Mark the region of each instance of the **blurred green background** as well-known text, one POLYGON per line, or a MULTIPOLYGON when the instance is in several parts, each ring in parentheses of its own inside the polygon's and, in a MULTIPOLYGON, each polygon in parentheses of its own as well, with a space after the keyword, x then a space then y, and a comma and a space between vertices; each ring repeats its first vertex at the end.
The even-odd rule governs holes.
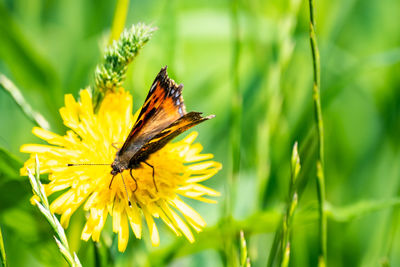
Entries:
MULTIPOLYGON (((266 266, 274 236, 285 207, 290 179, 290 157, 293 144, 298 140, 302 167, 299 205, 293 221, 290 266, 316 266, 318 254, 317 199, 315 176, 316 142, 312 96, 312 61, 309 38, 308 2, 295 0, 207 1, 130 1, 126 25, 143 22, 157 26, 158 30, 129 68, 125 87, 133 94, 135 110, 141 106, 152 82, 161 67, 168 65, 169 76, 186 86, 183 93, 187 109, 216 115, 215 119, 196 127, 205 152, 215 154, 216 160, 224 164, 224 170, 204 184, 220 191, 222 195, 217 205, 188 201, 206 220, 208 227, 196 237, 197 241, 192 244, 170 232, 163 223, 158 223, 161 234, 161 246, 152 248, 147 233, 142 240, 130 239, 126 253, 117 252, 116 237, 109 228, 102 233, 103 241, 99 246, 79 240, 84 218, 82 210, 73 216, 67 232, 72 250, 76 251, 84 266, 228 266, 224 247, 229 239, 239 254, 238 231, 243 228, 247 240, 249 257, 253 266, 266 266), (230 136, 240 138, 240 173, 231 186, 232 150, 236 145, 230 136), (238 112, 231 112, 236 90, 244 106, 238 112), (231 212, 233 220, 225 220, 231 212)), ((317 36, 321 55, 321 97, 325 128, 325 160, 328 225, 328 266, 400 266, 400 234, 398 230, 400 194, 400 31, 397 18, 400 13, 400 2, 393 0, 340 0, 336 1, 316 1, 317 36)), ((62 134, 66 131, 57 111, 63 104, 65 93, 71 93, 77 98, 79 90, 93 83, 95 65, 101 62, 103 49, 108 40, 116 2, 107 0, 86 1, 68 0, 0 0, 0 71, 16 84, 28 102, 50 122, 52 131, 62 134)), ((0 220, 9 266, 47 266, 66 265, 52 237, 52 230, 44 218, 28 201, 32 194, 27 177, 19 177, 19 169, 28 156, 18 152, 21 144, 40 141, 30 133, 33 125, 5 90, 0 90, 0 220)))

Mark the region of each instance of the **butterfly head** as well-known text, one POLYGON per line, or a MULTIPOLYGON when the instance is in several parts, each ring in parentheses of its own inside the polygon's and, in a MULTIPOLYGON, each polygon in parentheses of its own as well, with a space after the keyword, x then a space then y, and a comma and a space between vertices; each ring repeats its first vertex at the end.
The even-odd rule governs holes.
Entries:
POLYGON ((127 166, 123 166, 125 165, 123 164, 119 161, 118 156, 111 165, 112 168, 111 173, 113 175, 115 175, 122 172, 126 169, 127 169, 127 166))

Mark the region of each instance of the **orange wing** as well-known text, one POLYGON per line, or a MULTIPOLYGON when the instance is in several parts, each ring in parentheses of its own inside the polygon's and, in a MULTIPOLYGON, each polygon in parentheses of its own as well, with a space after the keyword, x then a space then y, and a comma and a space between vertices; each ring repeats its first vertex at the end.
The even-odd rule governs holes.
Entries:
POLYGON ((202 117, 200 112, 189 112, 170 125, 164 129, 151 140, 147 143, 133 156, 132 161, 135 162, 141 162, 147 159, 150 154, 164 147, 167 143, 180 134, 194 126, 204 121, 216 116, 212 115, 206 117, 202 117))
POLYGON ((125 153, 127 157, 131 157, 145 145, 149 141, 163 130, 186 114, 186 111, 183 99, 181 93, 182 93, 183 85, 177 85, 173 80, 169 78, 166 71, 167 67, 163 67, 155 79, 152 85, 138 117, 138 118, 133 127, 124 144, 118 153, 119 157, 125 153))

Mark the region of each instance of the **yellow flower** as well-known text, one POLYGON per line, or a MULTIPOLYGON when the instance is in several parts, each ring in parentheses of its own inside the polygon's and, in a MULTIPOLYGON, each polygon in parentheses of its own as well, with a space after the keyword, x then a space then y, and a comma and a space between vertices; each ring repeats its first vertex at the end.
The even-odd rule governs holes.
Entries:
POLYGON ((127 169, 122 173, 132 205, 130 208, 121 175, 116 176, 110 188, 111 174, 111 164, 117 151, 112 144, 123 144, 137 116, 132 116, 132 96, 121 88, 118 92, 108 93, 104 99, 97 114, 93 112, 92 100, 88 90, 81 90, 79 103, 70 95, 65 95, 65 107, 60 108, 60 113, 66 126, 70 128, 65 135, 61 136, 38 127, 33 128, 33 133, 51 145, 26 144, 21 147, 21 151, 32 154, 21 170, 21 174, 26 175, 26 169, 34 166, 34 155, 38 155, 42 173, 48 173, 50 182, 45 187, 46 194, 50 195, 59 191, 63 192, 50 206, 53 212, 61 215, 61 223, 65 229, 68 225, 71 215, 82 205, 88 213, 87 221, 82 232, 81 238, 87 241, 91 237, 94 241, 98 241, 108 215, 112 216, 112 227, 114 232, 118 234, 118 248, 121 252, 125 250, 129 239, 129 224, 135 236, 140 239, 142 234, 142 216, 146 221, 153 246, 158 246, 160 241, 154 218, 161 218, 179 237, 182 233, 191 243, 195 240, 189 225, 198 233, 206 224, 202 217, 182 200, 181 196, 211 203, 216 202, 204 196, 219 196, 218 192, 204 186, 199 183, 210 178, 222 168, 221 164, 211 160, 213 154, 201 154, 202 146, 198 143, 193 144, 198 133, 193 132, 181 141, 170 143, 160 150, 152 154, 148 160, 155 170, 156 189, 153 182, 152 169, 146 166, 133 170, 133 175, 137 181, 137 188, 127 169), (104 166, 66 166, 72 163, 111 163, 104 166))

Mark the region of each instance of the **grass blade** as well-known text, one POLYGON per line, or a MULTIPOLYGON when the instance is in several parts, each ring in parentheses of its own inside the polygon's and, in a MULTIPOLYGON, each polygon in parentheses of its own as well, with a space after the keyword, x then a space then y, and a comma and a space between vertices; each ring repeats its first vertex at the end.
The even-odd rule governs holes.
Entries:
POLYGON ((326 266, 326 258, 327 228, 327 223, 326 214, 324 213, 325 195, 325 185, 324 162, 324 139, 323 120, 321 107, 320 90, 320 58, 315 29, 315 0, 309 0, 309 9, 310 31, 310 42, 312 54, 314 78, 313 85, 313 97, 315 118, 318 140, 318 151, 319 151, 317 159, 317 191, 319 207, 319 253, 318 266, 326 266))
POLYGON ((60 251, 67 262, 70 266, 74 267, 78 267, 82 266, 80 262, 75 253, 71 253, 69 249, 68 241, 66 237, 65 232, 57 218, 51 211, 47 197, 45 193, 44 188, 40 181, 40 168, 38 158, 36 155, 35 176, 30 169, 27 169, 29 178, 35 195, 40 201, 35 198, 36 205, 40 211, 45 217, 55 232, 56 233, 55 240, 60 251))
POLYGON ((22 94, 20 90, 16 87, 12 81, 8 79, 5 75, 1 74, 0 75, 0 87, 4 89, 7 93, 9 93, 12 98, 20 108, 25 116, 35 124, 39 126, 44 129, 50 129, 50 125, 46 119, 39 113, 33 110, 33 109, 25 99, 22 94))
POLYGON ((1 226, 0 229, 0 250, 2 266, 7 267, 7 260, 5 250, 4 243, 2 235, 1 226))
POLYGON ((247 245, 243 230, 241 230, 240 233, 240 266, 243 267, 249 267, 251 266, 250 261, 250 259, 248 255, 247 245))
POLYGON ((124 28, 125 23, 128 11, 129 4, 129 0, 118 0, 116 6, 113 20, 111 33, 109 42, 110 44, 119 37, 124 28))

